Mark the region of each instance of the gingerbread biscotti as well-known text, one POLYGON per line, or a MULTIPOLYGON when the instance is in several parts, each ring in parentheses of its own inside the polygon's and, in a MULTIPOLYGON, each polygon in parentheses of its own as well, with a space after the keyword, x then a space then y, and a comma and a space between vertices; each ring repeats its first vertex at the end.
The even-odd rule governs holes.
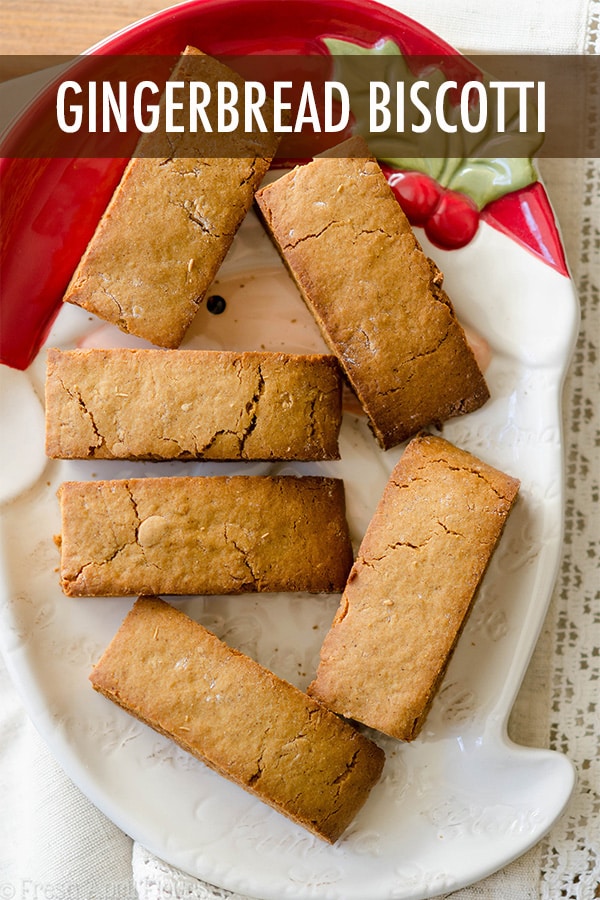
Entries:
POLYGON ((90 676, 92 687, 214 769, 325 841, 335 842, 354 818, 381 774, 385 755, 377 745, 334 714, 239 651, 230 648, 201 625, 158 598, 139 598, 90 676))
POLYGON ((112 596, 146 594, 226 594, 256 591, 297 591, 322 592, 342 590, 353 560, 345 512, 344 486, 340 479, 312 476, 238 476, 161 477, 63 483, 59 490, 61 512, 60 571, 62 589, 69 596, 112 596))
POLYGON ((322 460, 339 458, 338 438, 341 421, 341 376, 336 358, 331 355, 297 355, 280 353, 186 350, 182 351, 120 349, 48 350, 46 388, 46 452, 51 458, 274 460, 322 460))
MULTIPOLYGON (((126 331, 163 347, 178 348, 231 244, 237 230, 252 203, 254 195, 276 151, 279 138, 271 131, 264 133, 257 131, 223 136, 221 150, 213 135, 144 134, 67 288, 64 300, 76 304, 126 331)), ((243 95, 243 81, 232 69, 188 46, 174 70, 170 79, 185 85, 201 77, 215 95, 218 81, 234 82, 243 95)))
POLYGON ((365 141, 355 137, 332 152, 300 166, 258 191, 255 200, 269 231, 332 352, 336 354, 368 418, 373 431, 383 449, 396 445, 426 426, 478 408, 489 398, 487 386, 443 287, 441 273, 421 249, 376 160, 371 158, 365 141))
POLYGON ((320 665, 308 692, 335 711, 402 740, 412 740, 419 732, 467 617, 475 595, 518 492, 519 482, 440 438, 426 435, 413 438, 394 470, 362 542, 337 613, 322 646, 320 665))

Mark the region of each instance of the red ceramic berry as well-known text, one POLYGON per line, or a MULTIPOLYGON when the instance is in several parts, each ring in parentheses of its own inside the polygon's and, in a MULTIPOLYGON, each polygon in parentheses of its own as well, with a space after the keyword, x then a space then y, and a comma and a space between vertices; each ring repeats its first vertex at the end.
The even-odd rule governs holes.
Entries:
POLYGON ((434 212, 440 200, 442 189, 436 181, 425 174, 413 171, 389 171, 387 179, 405 214, 412 225, 419 226, 424 225, 434 212))
POLYGON ((479 222, 479 212, 474 202, 464 194, 448 190, 443 193, 435 210, 425 224, 425 231, 430 241, 437 246, 446 249, 453 249, 465 246, 471 241, 477 231, 479 222))

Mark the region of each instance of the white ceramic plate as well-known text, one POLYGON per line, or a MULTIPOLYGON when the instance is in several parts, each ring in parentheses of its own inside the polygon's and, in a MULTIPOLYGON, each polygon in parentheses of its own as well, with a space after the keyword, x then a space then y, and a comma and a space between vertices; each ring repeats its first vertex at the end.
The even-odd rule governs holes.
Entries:
MULTIPOLYGON (((540 839, 563 809, 573 786, 573 766, 555 752, 514 746, 506 737, 506 721, 545 615, 561 552, 562 513, 561 386, 577 326, 577 306, 570 281, 505 235, 483 223, 475 240, 462 250, 444 252, 422 243, 446 273, 446 286, 462 321, 486 338, 493 353, 487 376, 493 398, 479 411, 446 424, 445 437, 522 480, 521 493, 421 737, 409 746, 374 734, 388 755, 382 780, 338 844, 329 847, 223 779, 91 690, 88 673, 130 608, 131 599, 68 599, 59 589, 54 535, 60 529, 56 491, 62 480, 163 474, 231 472, 321 472, 344 477, 352 536, 357 546, 401 448, 380 452, 363 419, 346 413, 341 434, 342 461, 324 464, 59 462, 44 460, 42 404, 45 361, 42 352, 26 373, 2 367, 3 494, 1 643, 10 671, 39 730, 74 781, 119 826, 166 861, 217 885, 267 900, 423 898, 474 882, 519 855, 540 839)), ((237 236, 214 289, 228 300, 224 314, 213 317, 203 306, 184 346, 314 350, 323 348, 320 335, 252 212, 237 236)), ((337 606, 338 597, 281 594, 179 599, 173 602, 228 641, 303 689, 313 677, 321 641, 337 606)), ((52 346, 144 344, 70 306, 61 311, 47 343, 52 346)))
MULTIPOLYGON (((568 759, 554 752, 515 746, 506 737, 506 722, 546 613, 560 559, 563 515, 563 472, 560 397, 578 323, 578 304, 564 266, 542 262, 557 257, 553 218, 537 187, 523 201, 511 194, 507 219, 527 225, 516 230, 538 249, 534 254, 506 232, 507 204, 485 211, 475 239, 461 250, 439 251, 417 230, 425 250, 439 263, 460 319, 489 343, 492 359, 486 374, 492 398, 481 410, 446 424, 444 436, 522 481, 520 494, 422 734, 410 746, 372 733, 388 756, 382 778, 341 840, 332 848, 289 822, 93 692, 87 676, 133 603, 132 598, 69 599, 62 594, 56 571, 60 558, 52 537, 60 528, 56 491, 63 480, 165 474, 316 472, 344 477, 352 538, 357 547, 401 448, 380 452, 363 419, 346 412, 341 433, 342 460, 326 464, 57 462, 45 459, 42 404, 45 363, 43 351, 25 372, 0 366, 0 500, 3 506, 0 539, 0 648, 34 722, 71 778, 118 826, 166 861, 217 885, 265 900, 419 900, 473 883, 535 845, 560 814, 572 790, 574 774, 568 759)), ((253 212, 242 225, 213 290, 228 300, 224 314, 212 317, 203 306, 183 346, 311 351, 325 349, 320 335, 253 212)), ((337 607, 338 596, 252 595, 232 597, 190 597, 172 601, 225 639, 303 689, 313 678, 322 639, 337 607)), ((435 38, 415 23, 376 4, 343 0, 303 1, 297 16, 266 22, 273 40, 288 26, 301 49, 331 26, 342 39, 361 33, 367 43, 390 34, 431 44, 435 38)), ((243 37, 256 23, 251 0, 227 4, 206 0, 164 12, 107 43, 114 51, 140 48, 148 38, 179 46, 183 33, 227 47, 232 23, 243 37)), ((142 345, 75 307, 62 308, 47 342, 50 347, 142 345)), ((12 235, 17 248, 29 240, 42 256, 52 250, 25 221, 12 235)), ((32 291, 48 265, 31 271, 32 291)))

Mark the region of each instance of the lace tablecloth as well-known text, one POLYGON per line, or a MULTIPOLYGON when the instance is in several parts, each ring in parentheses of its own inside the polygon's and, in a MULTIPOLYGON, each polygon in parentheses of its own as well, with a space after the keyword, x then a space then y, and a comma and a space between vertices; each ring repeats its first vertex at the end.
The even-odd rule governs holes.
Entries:
MULTIPOLYGON (((518 743, 555 749, 567 754, 576 766, 579 779, 567 810, 548 835, 528 853, 484 881, 451 895, 458 900, 589 900, 600 897, 600 723, 599 711, 600 653, 598 556, 600 368, 598 346, 600 335, 600 163, 595 159, 544 160, 540 167, 563 234, 568 260, 581 305, 581 326, 574 357, 564 388, 564 435, 566 462, 566 514, 562 565, 545 625, 511 717, 509 734, 518 743)), ((0 899, 16 897, 154 900, 171 897, 205 900, 236 896, 175 871, 126 837, 82 796, 57 765, 31 725, 4 669, 0 671, 0 899)), ((395 0, 391 5, 418 20, 461 50, 571 53, 600 51, 600 0, 568 0, 552 4, 523 0, 395 0)))

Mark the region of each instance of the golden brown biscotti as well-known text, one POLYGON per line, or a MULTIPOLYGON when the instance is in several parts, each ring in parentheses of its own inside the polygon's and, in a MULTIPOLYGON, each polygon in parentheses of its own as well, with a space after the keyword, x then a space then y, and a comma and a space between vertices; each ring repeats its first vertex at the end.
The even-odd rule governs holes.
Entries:
POLYGON ((402 740, 413 740, 421 727, 470 610, 476 592, 518 492, 519 482, 440 438, 426 435, 413 438, 394 470, 362 542, 334 621, 323 643, 317 675, 308 692, 335 711, 402 740))
POLYGON ((60 538, 62 589, 69 596, 112 596, 146 594, 226 594, 256 591, 288 591, 333 592, 342 590, 353 560, 345 512, 344 483, 339 479, 314 476, 241 476, 139 478, 89 482, 64 482, 59 491, 62 526, 60 538))
MULTIPOLYGON (((272 132, 222 137, 233 144, 220 152, 213 149, 214 137, 186 136, 181 146, 176 146, 177 135, 144 134, 65 292, 64 300, 80 306, 127 332, 164 347, 178 348, 231 244, 237 230, 252 203, 254 195, 276 151, 279 138, 272 132)), ((188 46, 170 78, 185 85, 196 79, 199 64, 203 81, 215 90, 219 80, 235 82, 240 90, 244 82, 232 69, 188 46)))
POLYGON ((334 355, 294 355, 281 353, 224 351, 100 349, 63 351, 50 349, 47 358, 46 399, 46 454, 54 458, 320 460, 339 458, 338 438, 341 421, 341 373, 334 355))
POLYGON ((230 648, 204 627, 160 599, 140 597, 89 677, 95 689, 153 728, 178 743, 186 751, 322 839, 334 843, 358 813, 380 775, 384 761, 383 750, 354 728, 293 686, 238 651, 230 648))
POLYGON ((336 354, 368 418, 373 431, 383 449, 396 445, 424 427, 479 408, 489 397, 487 386, 442 285, 442 274, 423 252, 381 170, 362 139, 356 137, 338 147, 335 155, 318 157, 258 191, 255 199, 267 227, 332 352, 336 354))

